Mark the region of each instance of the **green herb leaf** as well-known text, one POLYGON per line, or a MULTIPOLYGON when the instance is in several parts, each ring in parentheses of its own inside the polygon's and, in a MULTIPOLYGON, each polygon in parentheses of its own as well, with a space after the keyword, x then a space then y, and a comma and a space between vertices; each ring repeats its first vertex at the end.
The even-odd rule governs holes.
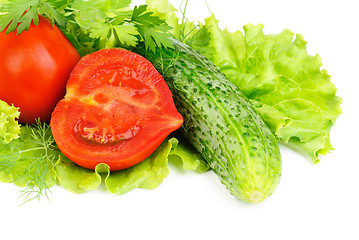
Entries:
POLYGON ((170 38, 170 34, 167 32, 172 29, 164 20, 159 18, 158 16, 154 16, 151 12, 146 11, 147 7, 146 5, 142 5, 134 8, 132 17, 132 21, 136 23, 136 26, 141 37, 145 43, 146 49, 150 49, 151 51, 155 51, 157 47, 160 48, 162 47, 169 48, 173 47, 170 38))
POLYGON ((15 31, 21 18, 27 9, 29 9, 31 5, 31 1, 24 0, 21 0, 17 1, 12 1, 8 3, 4 4, 3 3, 1 7, 0 24, 0 31, 2 31, 7 27, 8 27, 6 33, 7 33, 15 31))
POLYGON ((90 1, 76 0, 66 9, 69 23, 67 29, 63 32, 69 32, 73 36, 68 38, 71 40, 76 40, 74 44, 76 47, 81 46, 82 49, 92 45, 93 51, 95 51, 103 48, 135 46, 138 40, 136 36, 139 34, 135 26, 130 21, 132 15, 132 11, 128 9, 129 1, 104 1, 94 0, 90 1))
POLYGON ((172 6, 168 1, 169 0, 146 0, 147 7, 147 11, 152 12, 152 15, 157 16, 161 19, 165 20, 168 25, 172 27, 172 28, 170 32, 176 39, 178 39, 179 33, 179 19, 176 15, 177 9, 172 6))
POLYGON ((161 19, 165 20, 172 28, 170 31, 174 38, 190 46, 196 50, 203 52, 210 52, 211 50, 209 46, 210 34, 211 33, 207 30, 207 26, 199 22, 190 21, 185 17, 186 9, 182 10, 182 20, 180 23, 180 19, 176 14, 177 10, 166 0, 146 0, 148 7, 149 11, 153 12, 153 16, 157 16, 161 19))
POLYGON ((135 26, 131 23, 126 22, 120 25, 115 25, 113 28, 113 29, 115 36, 121 44, 131 46, 136 46, 137 42, 137 38, 135 37, 138 32, 135 26))
POLYGON ((0 143, 0 181, 5 182, 13 182, 16 186, 27 187, 21 191, 25 202, 35 198, 39 199, 43 196, 47 196, 48 191, 56 182, 56 173, 54 169, 54 165, 58 158, 60 152, 56 146, 48 124, 38 122, 37 125, 27 125, 21 127, 21 134, 19 138, 13 140, 8 144, 0 143))
POLYGON ((16 30, 18 35, 25 30, 28 30, 32 22, 33 23, 38 26, 39 19, 38 15, 41 15, 49 19, 52 24, 56 24, 60 26, 66 26, 65 17, 55 9, 60 7, 68 1, 59 0, 55 1, 43 0, 9 0, 8 3, 2 4, 1 8, 0 21, 0 31, 2 31, 7 27, 6 33, 12 32, 16 30))
POLYGON ((171 43, 169 39, 170 35, 168 32, 171 28, 167 25, 165 21, 158 18, 159 17, 152 16, 150 12, 146 12, 146 6, 135 7, 133 11, 128 8, 130 1, 105 1, 95 0, 89 1, 79 0, 75 0, 66 11, 72 25, 78 25, 77 31, 73 31, 75 27, 70 25, 68 29, 74 37, 79 45, 82 45, 82 37, 78 38, 78 31, 81 31, 91 39, 95 50, 104 48, 119 47, 128 48, 136 46, 139 40, 145 41, 146 47, 154 51, 156 47, 171 47, 171 43))
POLYGON ((6 33, 17 30, 17 35, 28 29, 33 22, 36 26, 39 21, 39 15, 46 17, 52 24, 56 24, 60 29, 69 39, 81 55, 84 55, 105 48, 119 47, 130 49, 137 45, 138 41, 144 41, 147 48, 153 51, 157 48, 166 47, 172 47, 169 30, 171 29, 165 21, 147 11, 145 4, 132 10, 129 6, 132 0, 57 0, 53 1, 47 0, 12 0, 1 5, 0 14, 0 32, 7 27, 6 33))

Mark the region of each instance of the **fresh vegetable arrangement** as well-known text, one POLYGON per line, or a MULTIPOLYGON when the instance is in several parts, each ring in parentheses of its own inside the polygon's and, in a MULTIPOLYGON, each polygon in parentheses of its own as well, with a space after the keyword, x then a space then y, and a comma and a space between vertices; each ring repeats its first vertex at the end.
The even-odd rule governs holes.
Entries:
MULTIPOLYGON (((57 31, 76 51, 66 51, 49 46, 71 57, 56 60, 54 65, 68 63, 63 70, 48 75, 63 74, 61 79, 41 89, 43 78, 36 79, 41 71, 49 73, 47 67, 34 60, 25 63, 18 61, 17 67, 2 58, 0 65, 0 159, 0 180, 24 187, 23 193, 26 200, 46 195, 49 188, 57 183, 72 192, 79 193, 97 188, 103 182, 111 193, 122 194, 138 187, 148 189, 156 188, 168 174, 168 160, 181 159, 184 168, 202 172, 211 168, 233 195, 246 202, 260 202, 273 193, 281 174, 281 159, 277 140, 304 150, 317 164, 320 154, 327 154, 332 148, 329 138, 330 129, 341 112, 339 98, 327 72, 322 70, 319 56, 311 57, 306 52, 306 43, 299 34, 293 42, 293 34, 288 29, 277 35, 263 35, 262 26, 245 25, 244 31, 231 32, 220 29, 214 15, 198 23, 181 20, 167 0, 147 0, 147 5, 130 8, 131 0, 79 0, 37 1, 13 0, 2 4, 0 19, 0 53, 10 59, 18 59, 13 52, 31 55, 37 44, 26 44, 17 40, 43 32, 41 23, 47 24, 46 31, 57 31), (22 120, 23 109, 36 110, 52 113, 50 124, 45 115, 30 114, 18 125, 17 119, 22 120), (17 100, 28 94, 22 86, 31 86, 30 96, 42 96, 25 101, 30 107, 21 106, 17 100), (8 73, 11 68, 18 70, 21 76, 31 75, 31 83, 8 73), (20 42, 12 51, 4 51, 15 40, 20 42), (14 99, 6 98, 9 91, 15 91, 14 99), (36 72, 29 72, 32 64, 36 72), (39 104, 48 104, 45 109, 39 104)), ((50 61, 40 55, 39 62, 45 64, 50 61)), ((52 41, 42 37, 45 44, 52 41)))

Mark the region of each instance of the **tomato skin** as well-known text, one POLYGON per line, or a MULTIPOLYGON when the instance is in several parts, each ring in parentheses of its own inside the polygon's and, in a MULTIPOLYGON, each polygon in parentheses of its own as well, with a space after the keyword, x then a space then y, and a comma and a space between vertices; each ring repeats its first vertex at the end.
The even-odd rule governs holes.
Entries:
POLYGON ((156 70, 151 63, 138 54, 122 49, 106 49, 83 57, 73 70, 67 83, 67 92, 65 98, 58 103, 52 115, 50 124, 55 141, 62 152, 75 163, 85 168, 94 169, 98 163, 107 163, 112 171, 128 168, 146 159, 163 141, 168 135, 182 125, 183 119, 175 107, 170 90, 160 74, 156 70))
POLYGON ((54 108, 58 101, 62 99, 66 91, 66 82, 73 68, 80 59, 80 55, 61 31, 56 26, 52 26, 48 20, 39 15, 39 23, 37 27, 32 23, 28 31, 25 31, 18 35, 14 32, 5 34, 6 29, 0 33, 0 99, 19 108, 21 113, 19 121, 23 123, 34 123, 38 117, 42 121, 48 121, 54 108))

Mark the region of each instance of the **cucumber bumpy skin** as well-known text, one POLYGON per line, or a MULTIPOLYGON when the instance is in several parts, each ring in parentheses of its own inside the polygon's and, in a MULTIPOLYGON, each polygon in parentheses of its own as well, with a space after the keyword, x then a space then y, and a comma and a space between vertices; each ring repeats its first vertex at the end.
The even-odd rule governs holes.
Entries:
POLYGON ((163 48, 154 52, 146 51, 143 46, 138 47, 135 51, 148 59, 163 76, 170 88, 177 108, 184 118, 183 133, 188 140, 200 153, 219 177, 221 181, 234 196, 241 200, 253 203, 260 202, 272 194, 280 180, 281 170, 281 158, 277 140, 246 97, 236 86, 232 84, 216 66, 201 54, 183 43, 173 40, 174 49, 163 48))

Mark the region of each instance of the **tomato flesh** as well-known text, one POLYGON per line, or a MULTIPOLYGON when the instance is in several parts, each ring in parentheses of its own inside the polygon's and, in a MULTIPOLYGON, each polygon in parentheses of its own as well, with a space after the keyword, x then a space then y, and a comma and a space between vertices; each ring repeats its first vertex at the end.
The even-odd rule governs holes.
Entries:
POLYGON ((111 170, 118 170, 130 167, 146 159, 161 143, 168 135, 182 125, 183 119, 175 107, 170 90, 161 76, 148 60, 139 55, 123 49, 106 49, 83 57, 74 69, 67 83, 67 92, 65 98, 58 103, 51 117, 51 128, 56 142, 60 149, 70 160, 83 167, 93 169, 100 163, 105 163, 109 165, 111 170))
POLYGON ((0 99, 8 103, 20 108, 20 122, 25 123, 34 123, 39 118, 43 121, 48 121, 58 101, 64 97, 66 88, 66 83, 71 71, 80 59, 80 56, 70 42, 56 26, 52 26, 48 20, 39 15, 39 23, 37 27, 32 23, 28 31, 25 31, 18 35, 15 31, 5 35, 6 29, 0 33, 0 99))

